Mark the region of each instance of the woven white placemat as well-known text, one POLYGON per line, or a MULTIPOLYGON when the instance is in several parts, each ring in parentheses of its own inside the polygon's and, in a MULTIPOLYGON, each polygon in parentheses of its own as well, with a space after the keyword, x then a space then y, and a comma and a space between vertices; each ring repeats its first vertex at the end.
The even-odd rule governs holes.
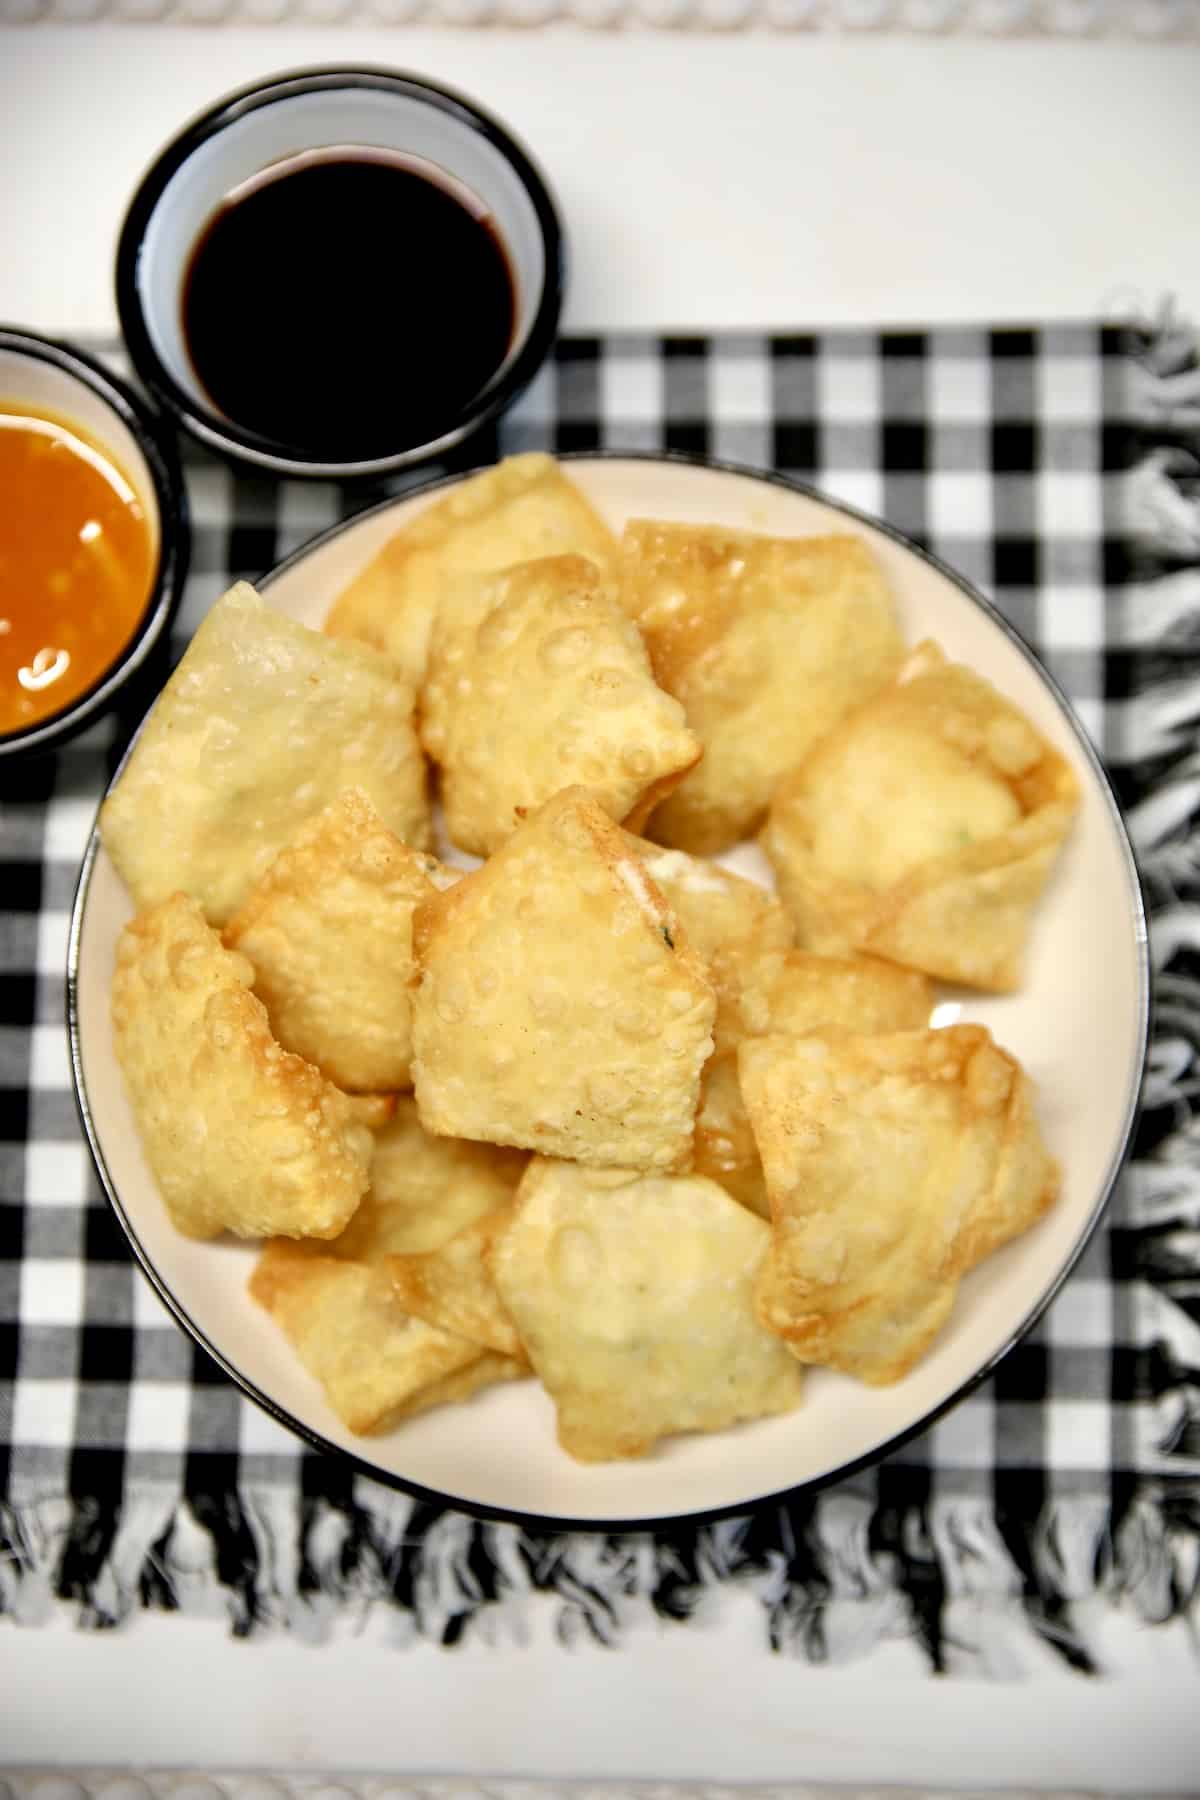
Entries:
MULTIPOLYGON (((0 1772, 0 1800, 1123 1800, 1113 1793, 1035 1789, 976 1790, 830 1784, 753 1784, 597 1781, 550 1782, 509 1779, 482 1780, 457 1776, 418 1777, 349 1774, 327 1771, 313 1773, 163 1770, 81 1769, 60 1770, 26 1768, 0 1772)), ((1140 1793, 1136 1800, 1166 1800, 1165 1796, 1140 1793)))
POLYGON ((533 28, 566 20, 597 29, 663 29, 705 31, 771 30, 822 34, 1003 37, 1200 42, 1200 0, 0 0, 0 24, 50 22, 178 23, 216 26, 285 24, 290 26, 439 24, 462 27, 513 26, 533 28))

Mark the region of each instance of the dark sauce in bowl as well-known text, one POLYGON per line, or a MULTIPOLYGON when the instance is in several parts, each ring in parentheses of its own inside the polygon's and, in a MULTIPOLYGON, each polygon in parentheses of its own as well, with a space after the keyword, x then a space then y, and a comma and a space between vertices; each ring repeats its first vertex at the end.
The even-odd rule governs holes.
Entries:
POLYGON ((514 280, 504 245, 484 204, 462 185, 414 158, 381 150, 343 147, 292 157, 236 188, 208 223, 187 266, 182 293, 183 333, 196 376, 214 408, 245 430, 304 456, 325 461, 365 461, 433 440, 456 425, 504 362, 512 343, 516 316, 514 280))

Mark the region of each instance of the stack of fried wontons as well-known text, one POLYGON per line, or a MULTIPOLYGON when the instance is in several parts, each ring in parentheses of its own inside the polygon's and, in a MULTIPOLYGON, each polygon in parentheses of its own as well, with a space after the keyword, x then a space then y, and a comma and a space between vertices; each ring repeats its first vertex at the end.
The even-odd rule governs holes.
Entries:
POLYGON ((936 978, 995 992, 1016 987, 1031 916, 1078 803, 1069 765, 991 685, 927 643, 907 652, 885 580, 865 542, 853 535, 784 540, 692 524, 633 521, 619 540, 550 458, 526 455, 464 482, 405 526, 331 608, 324 635, 274 613, 243 583, 216 604, 166 688, 102 814, 102 837, 139 910, 120 938, 113 990, 114 1042, 150 1166, 180 1231, 266 1239, 251 1284, 351 1431, 371 1432, 499 1381, 536 1374, 556 1405, 561 1444, 582 1460, 637 1456, 671 1432, 718 1429, 796 1406, 805 1363, 884 1383, 904 1376, 948 1316, 962 1274, 1041 1215, 1058 1189, 1022 1069, 977 1025, 929 1030, 936 978), (757 833, 777 873, 778 897, 710 859, 757 833), (450 844, 485 861, 467 875, 432 855, 431 772, 450 844))

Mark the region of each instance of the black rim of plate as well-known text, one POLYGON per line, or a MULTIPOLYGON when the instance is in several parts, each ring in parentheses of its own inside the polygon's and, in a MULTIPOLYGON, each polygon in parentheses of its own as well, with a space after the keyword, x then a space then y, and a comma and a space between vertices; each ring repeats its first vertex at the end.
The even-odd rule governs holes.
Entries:
POLYGON ((297 478, 356 480, 387 475, 445 455, 507 408, 529 384, 554 343, 566 282, 566 249, 562 221, 547 181, 529 153, 499 121, 461 93, 414 73, 377 66, 324 65, 281 73, 228 94, 189 123, 159 154, 142 178, 127 209, 119 234, 115 274, 116 302, 123 336, 137 375, 193 436, 220 454, 297 478), (172 178, 199 148, 240 119, 261 109, 308 94, 338 89, 358 89, 389 93, 434 106, 486 140, 512 167, 535 211, 544 250, 544 280, 532 323, 518 353, 464 408, 459 418, 436 439, 380 457, 333 461, 244 428, 215 409, 206 407, 178 382, 162 362, 148 328, 139 285, 140 260, 149 223, 172 178))
MULTIPOLYGON (((1064 692, 1019 632, 968 580, 893 527, 801 481, 724 460, 674 452, 612 451, 570 453, 557 459, 564 463, 613 462, 671 463, 765 483, 803 496, 879 533, 940 574, 983 613, 1023 655, 1055 699, 1102 796, 1120 849, 1127 879, 1138 989, 1137 1037, 1128 1095, 1114 1151, 1090 1212, 1061 1267, 1018 1324, 984 1364, 917 1419, 866 1452, 820 1474, 766 1493, 711 1507, 671 1514, 599 1517, 563 1515, 492 1506, 430 1488, 373 1463, 302 1422, 262 1390, 210 1341, 159 1273, 124 1208, 108 1170, 87 1097, 82 1061, 78 1012, 78 960, 86 900, 100 843, 95 824, 84 857, 72 909, 67 962, 67 1013, 74 1094, 87 1142, 101 1183, 144 1274, 175 1319, 245 1395, 287 1429, 320 1452, 348 1461, 356 1472, 435 1506, 447 1506, 480 1519, 512 1522, 536 1530, 607 1532, 670 1530, 750 1513, 829 1486, 875 1465, 925 1431, 975 1390, 1036 1323, 1064 1285, 1096 1230, 1131 1147, 1150 1029, 1150 967, 1145 903, 1136 862, 1109 776, 1064 692)), ((365 521, 417 498, 425 498, 469 478, 471 471, 440 478, 408 493, 382 501, 321 532, 284 559, 256 584, 263 593, 314 551, 365 521)), ((144 725, 143 720, 108 785, 115 785, 144 725)))
POLYGON ((39 337, 16 326, 0 325, 0 352, 6 351, 48 364, 82 384, 103 401, 134 438, 146 462, 159 514, 159 547, 156 573, 138 625, 124 650, 79 697, 48 718, 0 738, 0 766, 6 757, 49 751, 91 723, 111 703, 118 689, 140 669, 161 639, 180 601, 190 555, 190 529, 186 491, 172 431, 137 395, 90 356, 64 341, 39 337))

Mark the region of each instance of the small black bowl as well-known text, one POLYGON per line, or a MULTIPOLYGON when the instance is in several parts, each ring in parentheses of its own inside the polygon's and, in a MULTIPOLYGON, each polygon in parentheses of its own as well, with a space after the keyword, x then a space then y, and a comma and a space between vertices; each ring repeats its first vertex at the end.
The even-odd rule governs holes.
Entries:
MULTIPOLYGON (((195 437, 218 454, 284 476, 342 480, 376 478, 441 457, 511 404, 534 376, 554 341, 564 289, 564 241, 559 215, 549 188, 528 154, 500 123, 463 96, 413 74, 368 67, 325 67, 281 74, 231 94, 186 126, 160 153, 136 189, 121 230, 116 264, 116 297, 124 339, 140 379, 195 437), (497 371, 433 438, 407 442, 401 420, 394 450, 353 456, 262 436, 221 412, 206 393, 192 365, 183 325, 184 290, 194 249, 229 196, 273 167, 321 153, 365 151, 397 156, 475 197, 495 225, 513 275, 516 322, 509 351, 497 371)), ((398 231, 395 219, 380 219, 379 231, 398 231)), ((323 353, 319 336, 313 336, 311 357, 323 353)), ((254 283, 257 270, 246 267, 244 281, 254 283)))
POLYGON ((129 643, 84 693, 47 718, 22 729, 0 735, 0 768, 9 768, 18 760, 51 750, 96 720, 145 669, 164 640, 182 593, 191 548, 187 501, 173 430, 133 392, 90 357, 66 343, 44 338, 18 328, 0 326, 0 401, 26 405, 74 423, 107 452, 133 484, 158 536, 156 569, 142 617, 129 643))

